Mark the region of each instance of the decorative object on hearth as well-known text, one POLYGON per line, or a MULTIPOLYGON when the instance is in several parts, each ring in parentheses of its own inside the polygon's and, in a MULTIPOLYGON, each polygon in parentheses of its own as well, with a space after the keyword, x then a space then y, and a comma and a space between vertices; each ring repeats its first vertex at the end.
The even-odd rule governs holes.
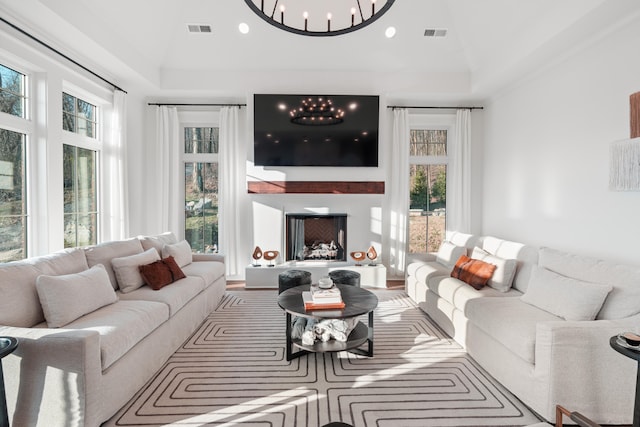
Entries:
POLYGON ((376 265, 375 260, 376 260, 378 255, 374 247, 375 246, 370 246, 366 254, 368 259, 372 262, 369 263, 369 266, 374 266, 376 265))
POLYGON ((279 256, 279 251, 275 251, 269 250, 271 251, 264 251, 263 256, 266 261, 270 261, 270 262, 267 267, 273 267, 276 265, 275 264, 271 262, 279 256))
POLYGON ((362 261, 366 258, 366 253, 362 251, 355 251, 350 253, 351 258, 355 260, 356 262, 355 266, 360 266, 362 265, 361 262, 362 261))
POLYGON ((263 20, 278 28, 295 34, 311 36, 334 36, 349 33, 365 27, 377 20, 389 10, 395 0, 355 0, 340 2, 339 10, 333 10, 331 6, 335 6, 335 2, 324 0, 320 1, 308 2, 298 0, 294 1, 268 0, 245 0, 246 4, 263 20))
POLYGON ((254 260, 253 266, 255 267, 259 267, 260 265, 258 262, 258 261, 261 257, 262 259, 263 253, 260 247, 258 246, 256 246, 253 252, 252 257, 254 260))

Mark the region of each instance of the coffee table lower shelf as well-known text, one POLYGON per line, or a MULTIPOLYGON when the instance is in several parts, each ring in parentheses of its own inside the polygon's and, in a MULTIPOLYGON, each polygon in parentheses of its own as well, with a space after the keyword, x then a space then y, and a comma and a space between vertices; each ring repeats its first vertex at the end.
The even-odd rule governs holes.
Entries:
POLYGON ((290 339, 287 343, 288 348, 287 361, 309 353, 335 352, 346 351, 356 354, 369 357, 373 357, 373 345, 372 328, 358 321, 345 342, 338 341, 333 339, 326 342, 316 342, 312 345, 304 345, 301 339, 290 339), (292 346, 301 350, 294 352, 290 350, 292 346), (359 348, 367 343, 366 349, 359 348))

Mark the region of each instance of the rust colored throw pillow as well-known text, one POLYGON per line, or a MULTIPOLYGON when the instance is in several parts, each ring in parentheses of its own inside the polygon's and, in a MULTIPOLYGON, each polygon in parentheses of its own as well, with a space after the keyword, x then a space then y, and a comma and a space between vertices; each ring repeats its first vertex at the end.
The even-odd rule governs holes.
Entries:
POLYGON ((172 256, 168 257, 146 265, 139 266, 140 273, 146 284, 156 291, 167 285, 186 277, 184 273, 177 264, 172 256))
POLYGON ((482 289, 488 282, 496 268, 496 266, 480 260, 470 258, 462 254, 457 261, 451 273, 451 277, 456 278, 472 286, 477 290, 482 289))

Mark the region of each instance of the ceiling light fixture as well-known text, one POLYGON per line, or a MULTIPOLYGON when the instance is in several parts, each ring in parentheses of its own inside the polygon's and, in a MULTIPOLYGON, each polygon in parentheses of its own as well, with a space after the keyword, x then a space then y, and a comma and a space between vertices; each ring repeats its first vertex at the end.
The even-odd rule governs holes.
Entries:
POLYGON ((295 34, 311 36, 334 36, 349 33, 364 28, 378 19, 389 10, 395 0, 354 0, 337 2, 333 0, 316 0, 312 2, 299 0, 245 0, 246 4, 263 20, 278 28, 295 34))
POLYGON ((243 22, 239 24, 238 28, 241 34, 248 34, 250 30, 249 25, 243 22))

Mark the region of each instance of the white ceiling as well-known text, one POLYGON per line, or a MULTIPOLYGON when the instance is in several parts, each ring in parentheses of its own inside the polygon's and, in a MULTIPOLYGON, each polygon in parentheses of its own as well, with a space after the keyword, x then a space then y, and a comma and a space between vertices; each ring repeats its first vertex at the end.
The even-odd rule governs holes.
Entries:
POLYGON ((301 84, 309 77, 329 81, 338 77, 354 83, 369 79, 390 96, 407 99, 451 94, 459 98, 478 98, 581 45, 590 42, 640 9, 638 0, 396 0, 389 12, 376 22, 357 32, 335 37, 304 37, 279 30, 258 18, 242 0, 0 0, 0 11, 4 17, 91 67, 95 67, 118 83, 142 85, 157 93, 202 90, 224 94, 223 86, 232 89, 255 78, 275 82, 282 79, 301 84), (186 27, 188 23, 208 24, 212 26, 212 34, 189 34, 186 27), (443 38, 428 38, 423 36, 425 28, 446 28, 449 34, 443 38), (391 25, 397 27, 397 35, 391 39, 384 38, 384 30, 391 25), (244 36, 237 30, 241 21, 250 25, 250 32, 244 36), (222 76, 228 80, 228 85, 221 85, 222 76), (210 82, 217 75, 217 82, 210 82))

